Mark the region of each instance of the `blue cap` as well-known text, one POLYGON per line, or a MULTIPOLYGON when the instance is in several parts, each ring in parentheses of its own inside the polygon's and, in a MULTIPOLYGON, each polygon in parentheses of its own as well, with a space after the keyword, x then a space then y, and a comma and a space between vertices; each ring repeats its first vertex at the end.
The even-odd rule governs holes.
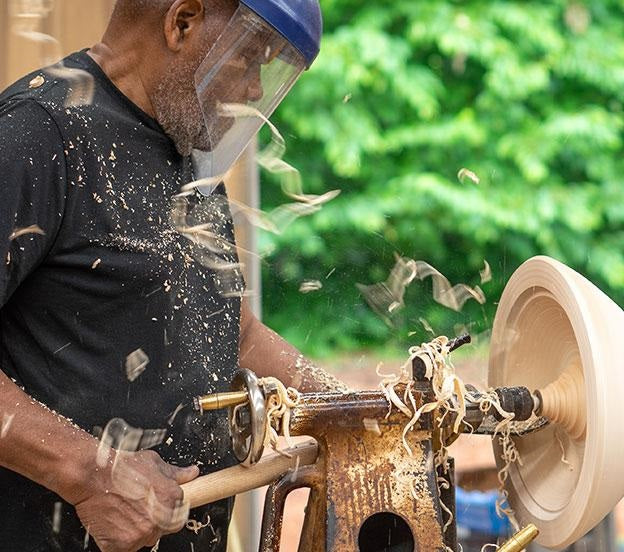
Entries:
POLYGON ((303 56, 308 69, 319 54, 322 31, 322 18, 320 6, 318 0, 240 0, 240 2, 258 15, 288 40, 303 56))

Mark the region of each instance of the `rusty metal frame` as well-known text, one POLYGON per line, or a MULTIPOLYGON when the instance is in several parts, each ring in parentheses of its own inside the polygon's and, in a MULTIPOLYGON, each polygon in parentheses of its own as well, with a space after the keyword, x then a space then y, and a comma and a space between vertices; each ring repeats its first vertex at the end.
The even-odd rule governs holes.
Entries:
MULTIPOLYGON (((406 420, 402 413, 395 411, 389 414, 387 398, 380 390, 348 394, 330 393, 302 395, 302 402, 291 411, 290 434, 313 436, 320 446, 318 463, 287 473, 270 487, 266 496, 260 552, 279 552, 284 506, 288 493, 297 488, 308 487, 311 491, 299 551, 352 552, 360 550, 358 539, 361 526, 371 515, 387 512, 401 517, 412 532, 415 552, 435 552, 456 549, 454 521, 450 523, 445 535, 443 528, 448 519, 441 507, 436 471, 433 466, 433 426, 431 414, 424 415, 415 429, 407 436, 412 455, 404 448, 402 435, 406 420), (371 430, 365 419, 376 420, 380 433, 371 430)), ((430 400, 428 385, 416 385, 415 398, 420 405, 430 400)), ((451 474, 451 487, 441 499, 454 507, 453 478, 451 474)))

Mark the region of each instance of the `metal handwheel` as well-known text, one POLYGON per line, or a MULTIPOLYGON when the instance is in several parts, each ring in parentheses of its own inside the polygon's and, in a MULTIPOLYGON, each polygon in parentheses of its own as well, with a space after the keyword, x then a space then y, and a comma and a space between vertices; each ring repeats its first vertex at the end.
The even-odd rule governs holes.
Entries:
POLYGON ((252 465, 258 462, 262 456, 264 449, 264 443, 267 427, 265 400, 265 395, 259 384, 258 379, 254 373, 246 369, 241 369, 235 376, 232 382, 232 392, 245 391, 248 396, 248 401, 243 404, 234 405, 229 408, 229 424, 234 454, 243 465, 252 465))

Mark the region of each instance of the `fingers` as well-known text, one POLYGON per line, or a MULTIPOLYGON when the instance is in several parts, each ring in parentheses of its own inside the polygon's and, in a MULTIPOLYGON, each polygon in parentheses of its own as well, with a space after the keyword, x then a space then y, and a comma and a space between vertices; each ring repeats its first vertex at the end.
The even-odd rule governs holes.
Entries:
POLYGON ((181 485, 194 479, 200 474, 197 466, 181 468, 166 463, 153 451, 126 452, 117 450, 110 469, 98 471, 98 477, 105 479, 93 487, 95 492, 83 502, 76 505, 79 517, 90 529, 90 533, 104 552, 135 550, 147 545, 151 546, 163 535, 180 531, 186 523, 189 513, 189 502, 184 500, 184 494, 181 485))
POLYGON ((194 465, 185 468, 181 468, 173 466, 173 477, 178 485, 182 485, 191 481, 198 477, 200 472, 198 466, 194 465))
POLYGON ((162 533, 174 533, 180 531, 184 526, 188 518, 190 510, 190 505, 188 501, 178 500, 173 507, 162 503, 156 496, 155 492, 151 490, 147 498, 147 509, 151 521, 160 529, 162 533))

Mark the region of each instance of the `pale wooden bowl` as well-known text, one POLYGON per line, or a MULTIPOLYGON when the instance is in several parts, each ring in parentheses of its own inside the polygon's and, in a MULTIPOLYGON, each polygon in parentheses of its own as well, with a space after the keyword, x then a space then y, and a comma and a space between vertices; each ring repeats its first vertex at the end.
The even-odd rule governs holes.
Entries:
MULTIPOLYGON (((561 420, 538 432, 514 439, 523 464, 512 465, 506 486, 511 504, 521 525, 533 523, 540 529, 539 544, 552 549, 561 549, 576 541, 597 524, 624 496, 624 311, 584 277, 556 260, 542 256, 528 260, 512 276, 501 298, 493 327, 489 366, 489 386, 523 385, 532 390, 542 390, 566 374, 563 380, 577 372, 578 388, 556 386, 557 408, 564 410, 561 420)), ((501 468, 500 445, 494 440, 495 455, 501 468)))

